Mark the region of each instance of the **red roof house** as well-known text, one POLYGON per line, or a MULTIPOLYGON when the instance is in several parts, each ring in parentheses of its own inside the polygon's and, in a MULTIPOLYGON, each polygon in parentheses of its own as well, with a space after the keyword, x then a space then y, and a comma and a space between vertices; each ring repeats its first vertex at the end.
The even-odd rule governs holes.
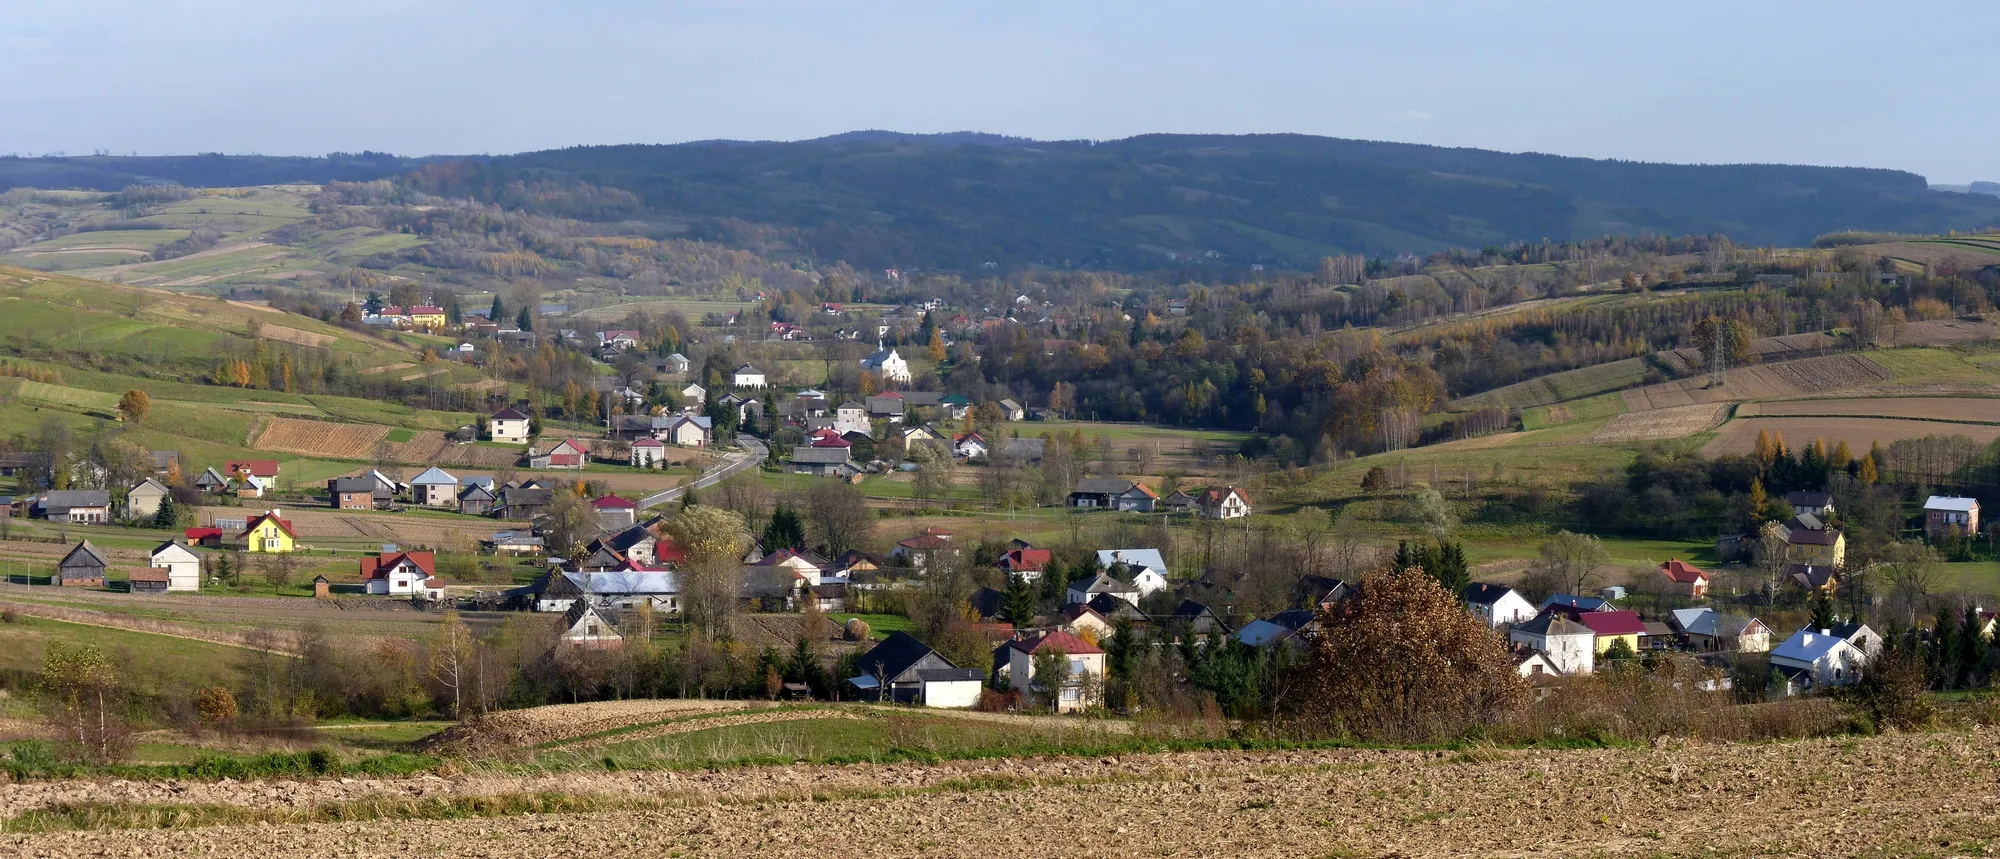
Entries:
POLYGON ((1598 636, 1644 635, 1646 631, 1644 623, 1635 611, 1627 610, 1586 612, 1579 614, 1577 620, 1598 636))
POLYGON ((1707 572, 1677 559, 1671 559, 1660 567, 1663 574, 1668 580, 1669 591, 1673 594, 1698 598, 1705 596, 1709 585, 1710 577, 1707 572))
POLYGON ((595 509, 600 510, 637 509, 637 505, 633 502, 613 494, 609 494, 592 500, 590 505, 595 509))

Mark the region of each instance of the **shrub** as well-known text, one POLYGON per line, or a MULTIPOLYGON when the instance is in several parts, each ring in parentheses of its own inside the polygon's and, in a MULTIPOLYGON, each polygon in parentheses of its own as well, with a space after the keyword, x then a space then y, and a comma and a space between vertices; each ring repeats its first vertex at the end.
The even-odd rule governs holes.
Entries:
POLYGON ((233 722, 239 714, 238 705, 233 695, 228 689, 221 687, 206 687, 197 691, 195 697, 195 707, 197 716, 204 725, 217 725, 233 722))

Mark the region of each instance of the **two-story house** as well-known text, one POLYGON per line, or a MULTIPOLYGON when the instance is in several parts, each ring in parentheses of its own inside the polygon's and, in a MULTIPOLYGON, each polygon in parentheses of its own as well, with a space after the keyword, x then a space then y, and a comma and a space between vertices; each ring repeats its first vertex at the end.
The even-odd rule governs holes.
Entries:
POLYGON ((488 434, 492 441, 510 444, 526 444, 530 436, 530 416, 519 409, 510 406, 502 409, 492 415, 488 421, 488 434))
POLYGON ((1977 535, 1980 525, 1980 506, 1977 500, 1969 497, 1943 496, 1933 495, 1927 499, 1923 508, 1925 533, 1928 538, 1935 539, 1951 534, 1966 535, 1977 535))

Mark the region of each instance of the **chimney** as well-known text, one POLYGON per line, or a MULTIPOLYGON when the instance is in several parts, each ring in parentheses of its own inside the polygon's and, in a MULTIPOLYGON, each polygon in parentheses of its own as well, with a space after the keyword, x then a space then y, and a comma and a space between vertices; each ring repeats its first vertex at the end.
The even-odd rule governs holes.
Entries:
POLYGON ((1830 629, 1823 629, 1825 628, 1819 630, 1819 634, 1822 636, 1830 636, 1830 629))

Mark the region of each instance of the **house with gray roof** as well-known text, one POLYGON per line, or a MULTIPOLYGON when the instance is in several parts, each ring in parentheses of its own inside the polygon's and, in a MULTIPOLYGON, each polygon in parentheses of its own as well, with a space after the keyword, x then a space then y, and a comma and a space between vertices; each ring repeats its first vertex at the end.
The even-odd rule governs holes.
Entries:
POLYGON ((109 521, 111 501, 109 490, 52 490, 42 495, 37 504, 41 516, 52 522, 75 524, 101 524, 109 521))
POLYGON ((460 484, 458 478, 434 466, 410 480, 413 502, 428 507, 451 507, 457 505, 457 496, 460 484))

